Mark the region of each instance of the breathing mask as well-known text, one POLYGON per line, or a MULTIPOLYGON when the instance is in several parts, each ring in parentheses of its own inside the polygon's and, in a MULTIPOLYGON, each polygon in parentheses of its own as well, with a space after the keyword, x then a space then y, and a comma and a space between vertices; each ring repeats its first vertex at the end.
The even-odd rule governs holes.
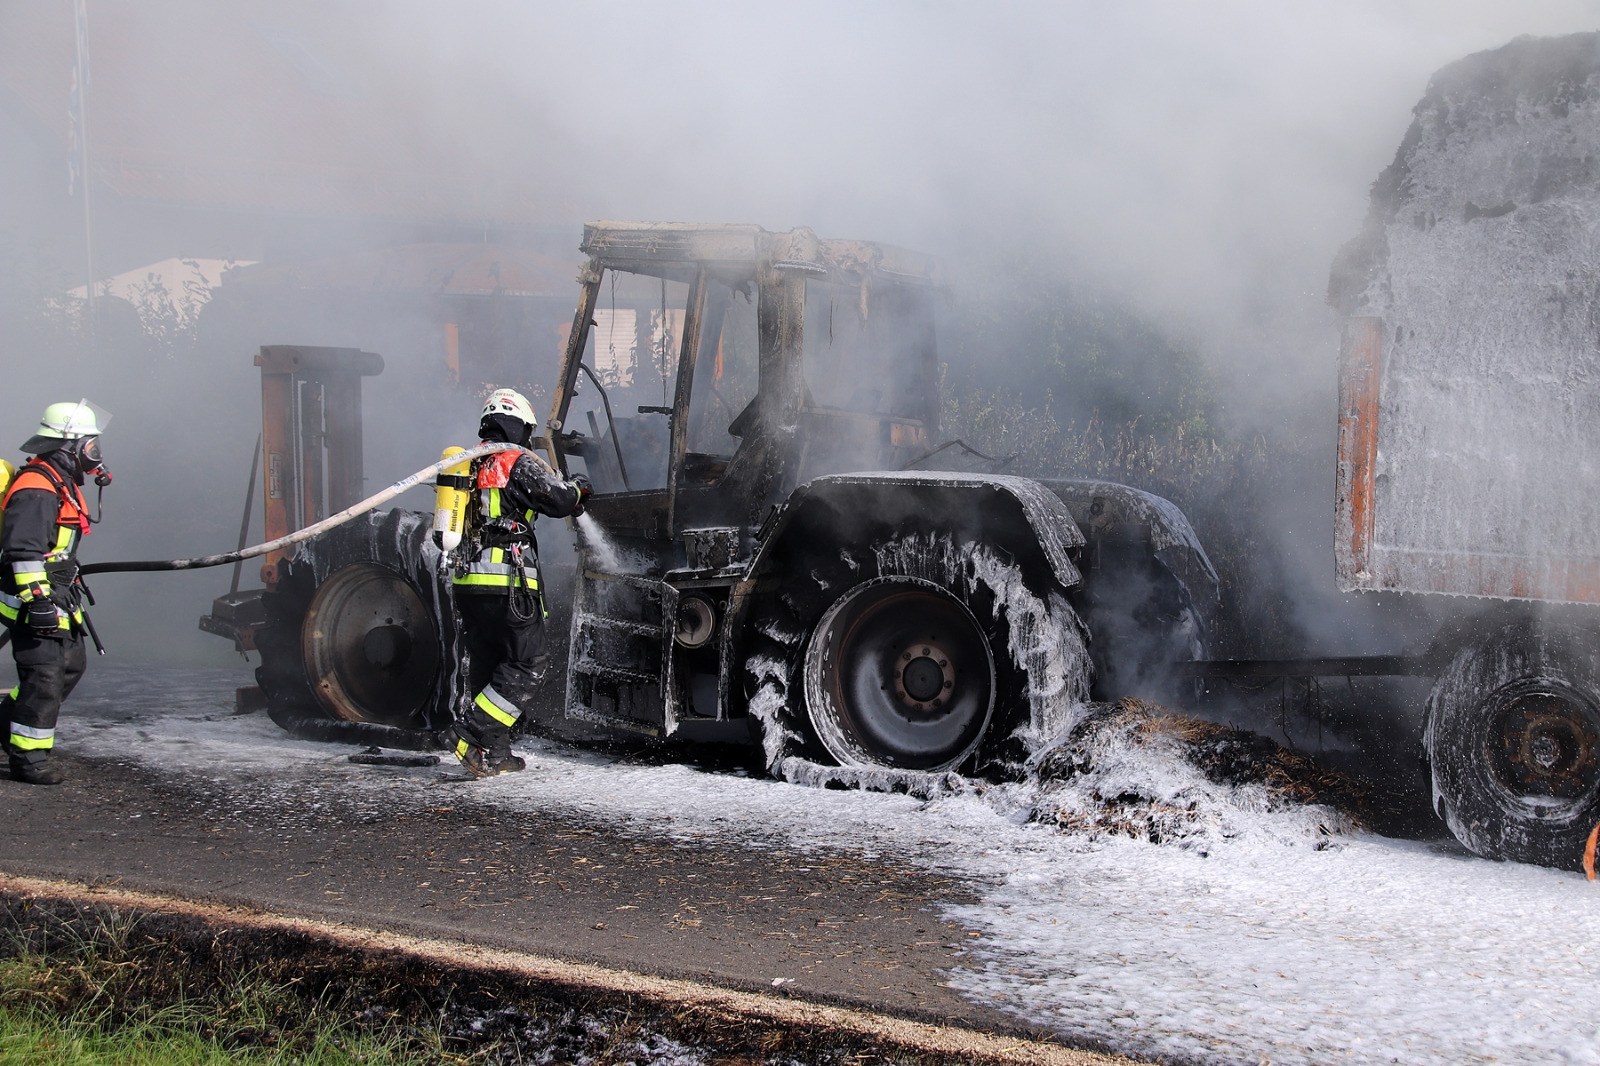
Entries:
POLYGON ((111 483, 112 475, 104 465, 104 458, 98 442, 98 436, 87 436, 72 441, 68 449, 74 457, 80 478, 93 473, 96 485, 102 488, 111 483))

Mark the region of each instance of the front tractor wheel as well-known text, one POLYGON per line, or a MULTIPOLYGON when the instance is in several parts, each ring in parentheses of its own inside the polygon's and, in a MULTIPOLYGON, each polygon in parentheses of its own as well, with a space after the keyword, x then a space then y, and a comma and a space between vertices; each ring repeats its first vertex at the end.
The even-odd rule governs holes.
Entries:
POLYGON ((803 676, 806 705, 820 743, 839 764, 925 771, 945 771, 962 763, 981 743, 994 711, 997 665, 986 634, 966 605, 946 589, 920 578, 892 576, 868 581, 843 594, 822 617, 806 647, 803 676))
POLYGON ((1439 812, 1455 836, 1481 856, 1572 869, 1578 866, 1588 834, 1600 819, 1600 666, 1592 635, 1574 628, 1520 622, 1462 648, 1436 683, 1430 698, 1427 742, 1439 812))

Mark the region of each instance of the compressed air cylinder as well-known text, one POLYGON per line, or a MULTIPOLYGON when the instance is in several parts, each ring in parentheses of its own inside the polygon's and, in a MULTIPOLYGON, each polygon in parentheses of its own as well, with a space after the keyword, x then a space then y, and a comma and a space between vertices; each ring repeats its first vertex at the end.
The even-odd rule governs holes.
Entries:
MULTIPOLYGON (((471 463, 467 461, 447 468, 437 477, 436 504, 434 528, 437 543, 445 551, 453 550, 461 543, 469 497, 471 463)), ((466 452, 463 448, 452 446, 442 452, 441 461, 466 452)))

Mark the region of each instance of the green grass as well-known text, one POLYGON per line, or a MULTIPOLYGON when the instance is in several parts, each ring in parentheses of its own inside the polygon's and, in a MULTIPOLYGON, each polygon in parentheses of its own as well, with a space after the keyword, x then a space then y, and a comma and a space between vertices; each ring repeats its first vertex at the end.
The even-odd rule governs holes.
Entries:
POLYGON ((299 1066, 343 1066, 360 1063, 375 1066, 440 1061, 441 1055, 425 1054, 369 1038, 341 1039, 337 1034, 316 1036, 303 1046, 291 1048, 230 1048, 215 1037, 204 1037, 182 1019, 151 1018, 106 1029, 95 1019, 57 1017, 39 1009, 19 1010, 0 1008, 0 1066, 209 1066, 226 1063, 295 1064, 299 1066))
POLYGON ((137 919, 111 912, 88 922, 55 924, 45 936, 10 936, 0 951, 0 1066, 96 1066, 103 1063, 187 1066, 231 1062, 332 1066, 449 1061, 434 1041, 354 1023, 352 1005, 325 994, 307 993, 300 980, 277 967, 249 966, 221 974, 189 965, 137 931, 137 919))

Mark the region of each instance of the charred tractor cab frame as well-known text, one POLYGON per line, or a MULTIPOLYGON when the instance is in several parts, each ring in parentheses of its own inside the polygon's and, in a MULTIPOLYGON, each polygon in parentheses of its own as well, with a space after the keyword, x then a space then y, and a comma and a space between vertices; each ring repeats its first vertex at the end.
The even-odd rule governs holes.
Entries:
MULTIPOLYGON (((838 417, 859 425, 872 415, 809 406, 801 370, 807 279, 827 279, 849 288, 860 306, 868 306, 874 283, 906 290, 914 303, 933 297, 929 259, 857 242, 820 241, 807 230, 775 235, 752 226, 602 225, 587 226, 581 250, 589 255, 552 405, 547 443, 552 464, 567 472, 578 457, 599 488, 588 514, 616 546, 606 567, 583 536, 569 662, 568 716, 656 736, 738 741, 756 738, 728 679, 735 674, 737 611, 730 624, 736 586, 747 578, 760 528, 795 485, 799 455, 814 423, 838 417), (566 426, 596 315, 608 277, 618 272, 688 285, 671 405, 623 415, 624 419, 666 419, 669 430, 665 485, 639 489, 628 481, 614 412, 587 434, 566 426), (741 436, 734 456, 710 455, 689 450, 690 406, 702 353, 717 344, 732 299, 755 297, 758 342, 756 394, 734 420, 741 436), (709 299, 715 281, 722 299, 709 299)), ((883 415, 871 429, 883 446, 871 466, 899 466, 924 450, 937 427, 936 358, 929 312, 906 368, 929 400, 903 415, 883 415)))
MULTIPOLYGON (((1055 669, 1060 707, 1089 692, 1090 670, 1083 623, 1104 631, 1096 661, 1152 642, 1126 632, 1149 599, 1160 600, 1158 655, 1192 659, 1203 650, 1198 602, 1215 595, 1215 576, 1184 516, 1167 502, 1119 485, 906 470, 935 450, 939 431, 934 264, 925 256, 877 244, 819 239, 807 229, 774 234, 753 226, 597 223, 585 230, 580 293, 543 441, 553 466, 589 475, 598 487, 579 535, 580 559, 568 656, 567 716, 615 729, 688 741, 765 742, 770 769, 791 776, 808 763, 936 771, 1003 757, 1004 740, 1051 730, 1042 674, 1055 669), (675 349, 657 361, 670 402, 621 411, 586 354, 602 353, 600 317, 615 324, 619 275, 623 292, 646 293, 657 330, 673 316, 668 285, 682 294, 675 349), (755 364, 733 411, 717 387, 741 338, 755 364), (1049 665, 1017 645, 1043 628, 1063 646, 1049 665), (871 322, 880 331, 861 347, 833 352, 847 316, 852 330, 871 322), (698 449, 709 411, 726 424, 721 452, 698 449), (599 391, 601 404, 574 427, 574 400, 584 390, 599 391), (1091 594, 1081 567, 1104 561, 1106 595, 1091 594), (1119 602, 1117 585, 1136 571, 1139 604, 1119 602), (741 336, 731 317, 752 307, 754 323, 741 336)), ((1104 661, 1102 677, 1132 664, 1104 661)))

